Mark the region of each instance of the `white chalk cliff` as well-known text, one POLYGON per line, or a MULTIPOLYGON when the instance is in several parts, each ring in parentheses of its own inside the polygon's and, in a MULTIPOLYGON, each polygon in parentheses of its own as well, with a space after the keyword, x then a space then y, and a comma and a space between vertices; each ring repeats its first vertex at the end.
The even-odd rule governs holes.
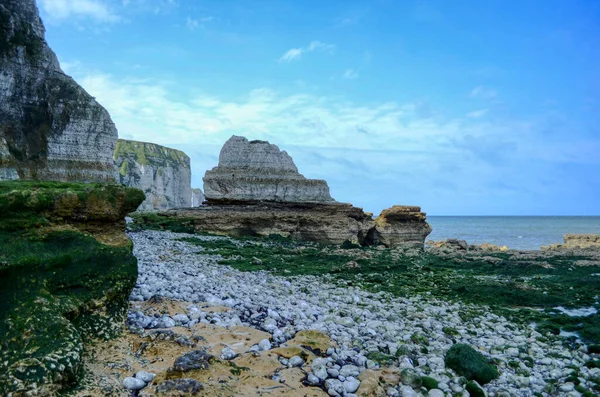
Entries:
POLYGON ((39 15, 35 0, 1 0, 0 5, 0 180, 28 179, 114 182, 115 172, 112 156, 117 138, 117 130, 107 111, 79 85, 62 71, 55 55, 44 39, 45 30, 39 15))
POLYGON ((155 144, 119 139, 114 154, 115 163, 118 168, 118 180, 124 185, 141 189, 146 195, 146 199, 137 210, 143 211, 162 210, 171 208, 192 207, 192 201, 190 158, 184 152, 155 144))

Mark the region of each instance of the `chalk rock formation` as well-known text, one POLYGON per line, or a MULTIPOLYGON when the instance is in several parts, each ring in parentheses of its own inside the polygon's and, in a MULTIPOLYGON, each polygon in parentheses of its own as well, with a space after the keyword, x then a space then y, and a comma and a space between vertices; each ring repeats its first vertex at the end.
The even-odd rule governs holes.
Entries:
POLYGON ((588 250, 600 250, 600 235, 596 234, 565 234, 563 238, 564 238, 564 244, 551 244, 548 246, 542 246, 541 249, 544 250, 566 250, 570 249, 575 250, 581 249, 588 250))
POLYGON ((118 178, 121 183, 127 186, 141 189, 146 195, 146 199, 137 210, 144 211, 161 210, 180 207, 192 207, 192 201, 190 158, 181 151, 150 143, 118 139, 114 154, 114 159, 119 171, 118 178))
POLYGON ((300 240, 318 242, 328 244, 340 244, 347 240, 357 244, 366 245, 374 245, 375 232, 372 218, 364 213, 362 209, 343 203, 328 204, 316 203, 283 203, 262 202, 254 204, 226 205, 206 205, 198 208, 188 209, 178 209, 158 214, 191 220, 196 230, 222 235, 239 237, 244 236, 267 236, 271 234, 275 234, 300 240))
POLYGON ((115 172, 112 155, 117 137, 117 130, 108 113, 101 105, 71 78, 62 71, 55 55, 44 40, 45 31, 34 0, 1 0, 0 5, 0 180, 31 179, 73 181, 89 181, 114 182, 115 172))
POLYGON ((204 195, 201 189, 197 188, 193 188, 192 191, 192 207, 196 207, 201 206, 204 200, 204 195))
POLYGON ((426 221, 426 214, 422 212, 420 207, 416 206, 395 206, 384 210, 375 220, 375 227, 378 236, 379 242, 387 247, 394 247, 401 246, 405 247, 416 246, 422 247, 426 237, 430 234, 432 230, 430 226, 426 221))
POLYGON ((299 173, 292 159, 285 151, 281 151, 277 146, 265 141, 248 141, 245 137, 233 136, 225 143, 220 153, 218 166, 206 172, 204 179, 204 192, 207 202, 212 203, 258 201, 289 202, 332 202, 327 183, 323 180, 307 179, 299 173))

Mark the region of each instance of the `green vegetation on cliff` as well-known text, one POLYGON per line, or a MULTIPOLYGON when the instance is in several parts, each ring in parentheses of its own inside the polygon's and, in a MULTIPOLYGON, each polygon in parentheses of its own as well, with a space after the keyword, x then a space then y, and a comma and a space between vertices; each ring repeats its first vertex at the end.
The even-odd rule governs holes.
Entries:
POLYGON ((119 240, 119 245, 104 245, 94 237, 77 229, 88 227, 87 222, 100 223, 103 234, 110 228, 115 233, 124 234, 124 215, 138 206, 145 197, 139 190, 112 185, 17 181, 0 183, 0 296, 0 395, 18 391, 51 394, 75 384, 80 371, 84 342, 96 338, 109 338, 119 332, 127 312, 128 297, 137 277, 137 262, 132 253, 132 244, 126 239, 119 240))
MULTIPOLYGON (((152 143, 134 141, 128 140, 118 139, 113 157, 114 159, 125 158, 132 156, 139 165, 148 165, 152 164, 163 165, 164 162, 169 162, 177 164, 181 166, 187 166, 189 169, 189 158, 184 152, 152 143)), ((122 169, 123 165, 121 165, 120 174, 124 175, 128 174, 126 169, 122 169)))

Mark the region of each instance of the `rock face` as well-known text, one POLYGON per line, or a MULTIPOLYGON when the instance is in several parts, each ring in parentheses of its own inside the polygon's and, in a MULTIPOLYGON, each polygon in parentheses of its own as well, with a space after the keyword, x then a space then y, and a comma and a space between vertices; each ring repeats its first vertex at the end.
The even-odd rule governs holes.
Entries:
POLYGON ((132 252, 132 244, 125 234, 125 214, 135 209, 145 198, 141 191, 117 185, 19 181, 0 182, 0 262, 0 396, 45 396, 56 395, 72 386, 80 375, 85 343, 93 339, 105 339, 113 337, 121 331, 127 311, 128 298, 137 280, 137 261, 132 252))
POLYGON ((564 244, 552 244, 548 246, 542 246, 541 249, 544 250, 560 250, 573 249, 596 250, 600 250, 600 235, 596 234, 564 234, 564 244))
POLYGON ((144 191, 146 195, 146 199, 138 209, 143 211, 164 210, 169 208, 192 207, 191 173, 189 157, 181 151, 150 143, 118 139, 114 154, 114 159, 119 171, 118 176, 119 181, 126 186, 138 188, 144 191))
POLYGON ((329 204, 307 203, 281 203, 263 202, 255 204, 233 205, 206 205, 198 208, 173 210, 158 214, 173 217, 179 217, 183 219, 189 219, 197 230, 216 234, 240 237, 245 236, 266 236, 275 234, 300 240, 313 241, 329 244, 340 244, 347 241, 363 245, 374 245, 377 239, 372 218, 364 213, 362 209, 344 203, 329 204))
POLYGON ((201 206, 205 198, 203 193, 201 189, 197 188, 193 188, 192 191, 192 207, 196 207, 201 206))
POLYGON ((387 247, 393 247, 402 246, 407 247, 414 246, 418 246, 422 247, 426 237, 430 234, 432 230, 430 226, 426 221, 426 214, 422 212, 420 207, 414 206, 395 206, 384 210, 375 220, 375 228, 378 234, 379 242, 387 247))
POLYGON ((245 137, 233 136, 225 143, 220 153, 218 166, 206 172, 204 179, 204 192, 207 202, 212 203, 258 201, 289 202, 332 202, 327 183, 323 180, 307 179, 299 173, 291 157, 284 151, 280 151, 278 147, 265 141, 248 141, 245 137))
POLYGON ((102 106, 70 77, 64 74, 53 51, 49 48, 44 37, 45 31, 34 0, 1 0, 0 5, 0 180, 28 179, 89 182, 93 181, 114 182, 115 172, 112 155, 117 137, 117 130, 108 113, 102 106))

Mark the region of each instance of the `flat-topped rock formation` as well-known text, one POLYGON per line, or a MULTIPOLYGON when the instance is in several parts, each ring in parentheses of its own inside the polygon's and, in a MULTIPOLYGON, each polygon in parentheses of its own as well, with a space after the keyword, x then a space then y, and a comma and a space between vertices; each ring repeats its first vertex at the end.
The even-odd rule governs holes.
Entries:
POLYGON ((379 242, 387 247, 404 246, 423 246, 426 237, 430 234, 432 230, 430 226, 426 221, 426 214, 422 212, 420 207, 416 206, 399 206, 397 205, 383 211, 374 221, 376 230, 379 237, 379 242))
POLYGON ((207 205, 196 208, 186 209, 178 209, 158 213, 161 215, 191 220, 196 230, 215 234, 239 237, 246 236, 266 236, 275 234, 300 240, 319 242, 329 244, 341 244, 345 241, 363 245, 374 245, 376 237, 373 227, 373 220, 359 208, 354 207, 350 204, 288 203, 261 202, 254 204, 226 205, 207 205))
POLYGON ((1 0, 0 5, 0 180, 31 179, 42 180, 115 182, 115 171, 112 156, 117 138, 117 130, 108 113, 100 104, 70 77, 64 74, 53 51, 49 47, 44 37, 45 31, 34 0, 1 0))
POLYGON ((292 159, 285 151, 281 151, 277 146, 265 141, 249 141, 245 137, 233 136, 225 143, 220 153, 218 166, 206 172, 204 179, 204 192, 207 202, 212 203, 259 201, 288 202, 332 202, 327 183, 323 180, 308 179, 299 173, 292 159))
POLYGON ((203 193, 201 189, 199 188, 193 188, 192 191, 192 207, 197 207, 201 205, 204 201, 205 198, 203 193))
POLYGON ((146 199, 137 210, 149 211, 192 206, 192 197, 190 159, 184 152, 155 144, 119 139, 114 154, 114 159, 119 171, 118 176, 119 181, 126 186, 138 188, 145 192, 146 199))

